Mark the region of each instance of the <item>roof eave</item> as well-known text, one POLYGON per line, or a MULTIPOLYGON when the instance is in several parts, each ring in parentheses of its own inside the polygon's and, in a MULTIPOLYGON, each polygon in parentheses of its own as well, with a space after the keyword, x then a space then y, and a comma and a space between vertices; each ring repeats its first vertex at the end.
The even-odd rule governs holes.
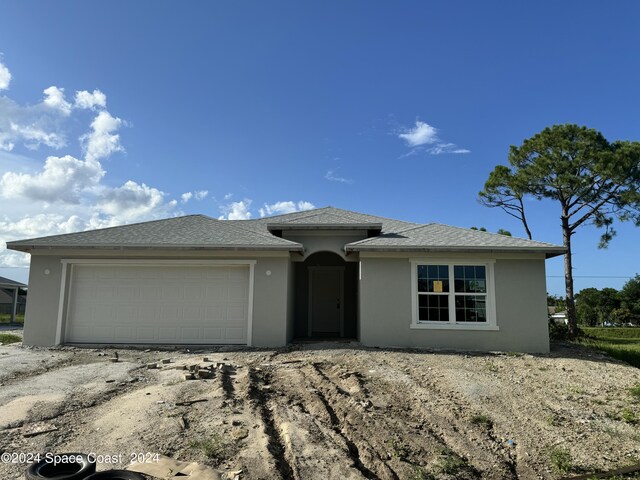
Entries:
POLYGON ((382 230, 382 223, 328 223, 306 224, 280 223, 267 223, 267 229, 270 230, 382 230))
POLYGON ((533 247, 529 248, 517 247, 494 247, 452 246, 386 246, 364 245, 345 245, 345 252, 416 252, 420 253, 441 252, 472 253, 536 253, 540 254, 544 253, 546 258, 551 258, 566 253, 565 247, 533 247))
POLYGON ((7 243, 7 248, 13 250, 29 253, 35 250, 54 250, 67 249, 90 250, 164 250, 168 249, 186 251, 206 250, 223 251, 304 251, 304 247, 300 244, 292 245, 213 245, 209 246, 195 245, 172 245, 168 244, 156 245, 52 245, 32 245, 15 243, 11 244, 7 243))

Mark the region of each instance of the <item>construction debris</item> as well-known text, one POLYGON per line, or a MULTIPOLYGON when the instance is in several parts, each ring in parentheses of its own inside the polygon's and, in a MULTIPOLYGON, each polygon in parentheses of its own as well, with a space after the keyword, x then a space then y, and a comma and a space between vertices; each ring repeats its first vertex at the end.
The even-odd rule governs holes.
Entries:
POLYGON ((46 433, 47 433, 59 430, 55 425, 49 423, 43 422, 33 424, 29 425, 23 427, 22 432, 22 436, 27 438, 46 433))
POLYGON ((210 467, 196 463, 181 462, 169 457, 161 456, 157 461, 146 463, 135 463, 128 466, 126 470, 134 471, 155 477, 166 479, 201 480, 221 480, 221 476, 219 472, 210 467))
POLYGON ((192 400, 177 402, 174 404, 177 406, 190 406, 195 403, 203 402, 207 402, 209 400, 205 399, 194 399, 196 400, 192 400))

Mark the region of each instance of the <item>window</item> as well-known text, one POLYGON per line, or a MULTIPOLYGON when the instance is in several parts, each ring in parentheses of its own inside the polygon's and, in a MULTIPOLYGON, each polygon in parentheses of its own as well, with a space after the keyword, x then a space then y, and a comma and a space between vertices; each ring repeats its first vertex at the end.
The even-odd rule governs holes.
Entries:
POLYGON ((413 315, 412 328, 490 329, 497 330, 494 308, 493 273, 493 261, 448 261, 431 259, 427 260, 413 259, 412 265, 413 315))

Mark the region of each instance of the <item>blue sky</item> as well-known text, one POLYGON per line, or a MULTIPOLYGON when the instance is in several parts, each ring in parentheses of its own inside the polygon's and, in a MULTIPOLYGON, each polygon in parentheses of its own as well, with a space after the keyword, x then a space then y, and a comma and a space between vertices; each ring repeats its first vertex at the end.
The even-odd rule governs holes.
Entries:
MULTIPOLYGON (((636 1, 602 2, 351 1, 83 2, 78 1, 34 2, 3 2, 0 11, 0 247, 5 241, 197 212, 215 217, 238 218, 328 205, 410 221, 509 229, 515 236, 525 236, 521 225, 508 215, 477 204, 477 194, 494 165, 506 162, 508 148, 554 123, 576 123, 600 130, 608 139, 639 140, 639 96, 640 6, 636 1)), ((598 230, 582 229, 574 238, 576 288, 620 286, 639 271, 638 228, 623 224, 608 250, 597 250, 598 230)), ((557 207, 533 201, 527 205, 534 239, 561 244, 557 207)), ((0 249, 0 275, 26 281, 28 258, 0 249)), ((547 261, 549 292, 563 292, 562 259, 547 261)))

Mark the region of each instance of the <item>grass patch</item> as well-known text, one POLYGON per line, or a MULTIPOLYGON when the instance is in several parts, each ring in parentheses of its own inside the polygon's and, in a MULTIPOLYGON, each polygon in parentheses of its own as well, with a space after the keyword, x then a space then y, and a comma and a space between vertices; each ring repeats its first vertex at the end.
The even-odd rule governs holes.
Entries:
POLYGON ((627 408, 623 409, 620 415, 622 421, 629 424, 635 424, 638 422, 638 418, 633 411, 627 408))
POLYGON ((635 397, 636 401, 640 401, 640 383, 639 383, 629 389, 629 393, 634 397, 635 397))
POLYGON ((419 466, 414 466, 412 471, 410 475, 407 480, 434 480, 435 478, 432 474, 428 473, 423 467, 419 466))
POLYGON ((208 437, 193 440, 189 443, 191 447, 199 450, 208 458, 218 463, 232 456, 234 451, 234 445, 228 441, 221 435, 218 433, 214 433, 208 437))
POLYGON ((411 447, 407 444, 396 438, 394 438, 391 443, 391 447, 392 449, 393 455, 401 460, 406 461, 412 452, 411 447))
MULTIPOLYGON (((11 321, 11 315, 9 314, 0 314, 0 324, 6 323, 10 323, 11 321)), ((17 314, 16 317, 16 323, 20 323, 20 324, 24 323, 24 314, 17 314)))
POLYGON ((573 463, 572 458, 570 453, 567 449, 560 447, 556 446, 548 449, 549 461, 554 471, 558 473, 565 474, 569 472, 573 469, 573 463))
POLYGON ((476 425, 482 426, 486 428, 491 428, 493 424, 491 418, 486 415, 482 414, 478 414, 472 416, 469 421, 471 424, 476 425))
POLYGON ((546 422, 548 426, 553 427, 559 426, 561 424, 561 420, 560 416, 555 413, 552 413, 546 417, 546 422))
POLYGON ((0 333, 0 345, 4 345, 14 343, 20 342, 23 340, 22 339, 19 335, 3 333, 0 333))
POLYGON ((436 474, 443 474, 454 475, 459 473, 469 467, 467 460, 461 457, 451 450, 445 447, 441 453, 438 459, 435 463, 433 469, 436 474))
POLYGON ((640 369, 640 328, 586 327, 581 330, 585 333, 576 340, 577 343, 604 352, 612 357, 628 363, 640 369))

